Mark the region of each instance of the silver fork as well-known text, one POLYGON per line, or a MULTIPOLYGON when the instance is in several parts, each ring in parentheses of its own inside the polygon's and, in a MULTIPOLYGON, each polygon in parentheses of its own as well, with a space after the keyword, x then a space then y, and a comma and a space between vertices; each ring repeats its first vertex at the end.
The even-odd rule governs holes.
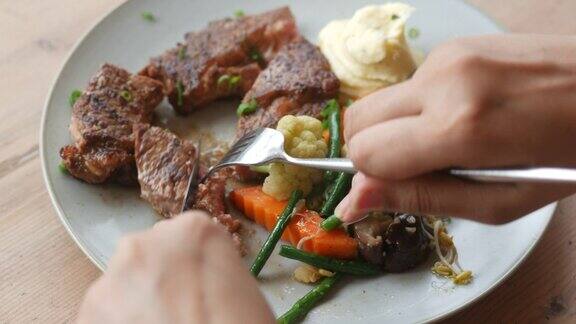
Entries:
MULTIPOLYGON (((284 137, 282 133, 274 129, 268 128, 262 128, 248 133, 236 142, 220 162, 209 170, 201 182, 207 177, 216 171, 224 167, 234 165, 255 166, 267 164, 273 162, 280 162, 326 170, 353 173, 357 172, 351 160, 342 158, 332 159, 302 159, 289 156, 284 150, 284 137)), ((561 168, 527 168, 522 169, 452 169, 447 172, 458 177, 487 182, 518 182, 522 181, 541 182, 576 182, 576 170, 561 168)))
POLYGON ((319 169, 352 173, 357 172, 350 160, 342 158, 328 159, 323 158, 315 159, 305 159, 290 157, 284 150, 284 136, 280 131, 269 128, 261 128, 256 130, 249 132, 235 143, 228 152, 217 165, 213 166, 204 177, 205 178, 221 168, 233 165, 254 166, 264 165, 273 162, 280 162, 319 169))
POLYGON ((202 140, 198 140, 197 144, 191 173, 189 177, 186 193, 182 202, 181 212, 184 212, 190 209, 189 200, 194 194, 199 183, 198 180, 198 174, 200 161, 201 141, 202 140))

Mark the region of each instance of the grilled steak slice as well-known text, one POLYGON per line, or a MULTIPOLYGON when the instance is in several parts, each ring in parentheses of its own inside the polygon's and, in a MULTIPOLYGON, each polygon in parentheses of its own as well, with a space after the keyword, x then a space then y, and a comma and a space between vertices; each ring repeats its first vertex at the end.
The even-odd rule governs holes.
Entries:
POLYGON ((327 100, 335 98, 339 90, 340 83, 336 76, 331 72, 329 64, 318 48, 303 38, 285 46, 274 58, 267 67, 259 76, 251 90, 246 95, 242 102, 249 103, 255 101, 258 107, 254 113, 241 117, 237 127, 237 134, 239 138, 247 132, 260 127, 274 127, 281 117, 289 114, 298 115, 307 115, 318 117, 327 100))
MULTIPOLYGON (((134 132, 136 138, 135 155, 142 198, 149 202, 155 210, 163 216, 168 218, 176 216, 180 213, 187 188, 189 177, 192 171, 196 148, 190 142, 180 139, 168 130, 147 125, 137 125, 134 132)), ((240 226, 240 222, 226 213, 226 207, 224 202, 225 196, 226 174, 220 173, 200 185, 192 203, 194 208, 205 210, 216 220, 227 228, 232 235, 237 245, 241 247, 240 240, 237 232, 240 226)))
POLYGON ((134 132, 135 136, 135 156, 142 198, 149 202, 158 213, 167 218, 172 217, 180 213, 187 186, 188 180, 192 170, 196 149, 190 142, 180 140, 177 136, 162 128, 145 125, 137 125, 134 132))
POLYGON ((185 114, 218 98, 233 96, 241 97, 249 90, 261 70, 261 66, 265 66, 282 46, 296 38, 298 33, 293 16, 287 7, 255 15, 233 19, 229 18, 212 22, 203 31, 187 33, 183 44, 179 44, 153 60, 139 73, 162 81, 171 104, 179 112, 185 114))
POLYGON ((128 182, 134 178, 134 139, 132 131, 134 123, 149 123, 153 116, 153 111, 163 98, 162 84, 153 79, 137 75, 132 75, 125 70, 110 64, 104 64, 92 78, 84 92, 73 106, 70 131, 75 144, 63 147, 60 152, 64 165, 73 176, 89 183, 101 183, 111 178, 124 182, 128 182))

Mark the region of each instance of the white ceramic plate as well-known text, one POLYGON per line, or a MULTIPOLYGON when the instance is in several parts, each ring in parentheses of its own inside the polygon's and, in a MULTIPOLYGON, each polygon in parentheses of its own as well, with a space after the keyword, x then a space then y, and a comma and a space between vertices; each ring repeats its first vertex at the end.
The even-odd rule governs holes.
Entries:
MULTIPOLYGON (((53 88, 44 112, 41 148, 45 179, 54 205, 64 225, 80 247, 95 264, 104 269, 120 236, 129 232, 149 228, 158 218, 149 206, 138 198, 137 190, 110 186, 87 185, 59 172, 58 148, 70 142, 68 130, 70 114, 67 98, 72 89, 84 87, 88 79, 103 62, 111 62, 135 72, 147 63, 149 57, 159 54, 182 39, 184 32, 203 28, 208 21, 232 15, 235 10, 241 9, 248 13, 254 13, 289 4, 297 19, 300 31, 314 42, 319 29, 331 19, 349 17, 358 8, 379 1, 367 0, 236 1, 226 0, 196 1, 192 0, 170 1, 139 0, 129 1, 112 12, 96 25, 77 46, 64 66, 53 88), (142 11, 150 11, 158 18, 156 23, 145 22, 141 17, 142 11)), ((476 274, 472 285, 454 289, 449 283, 432 275, 427 264, 409 273, 384 275, 378 278, 349 281, 306 318, 311 323, 325 322, 344 323, 359 321, 370 323, 389 321, 405 323, 429 321, 443 317, 473 302, 497 285, 513 271, 532 249, 545 229, 555 207, 549 206, 513 223, 498 228, 455 219, 450 226, 461 255, 461 263, 476 274)), ((499 32, 498 26, 478 11, 460 1, 440 0, 409 0, 417 9, 408 26, 418 28, 422 35, 412 43, 417 48, 427 51, 440 42, 457 36, 499 32)), ((181 136, 188 136, 197 131, 215 132, 222 139, 229 139, 235 125, 234 108, 237 102, 220 102, 192 116, 185 118, 175 116, 165 102, 159 109, 161 119, 181 136)), ((290 278, 294 264, 274 255, 263 273, 262 289, 276 313, 282 313, 311 287, 293 282, 290 278)), ((256 227, 256 237, 248 241, 253 254, 265 236, 264 231, 256 227)))

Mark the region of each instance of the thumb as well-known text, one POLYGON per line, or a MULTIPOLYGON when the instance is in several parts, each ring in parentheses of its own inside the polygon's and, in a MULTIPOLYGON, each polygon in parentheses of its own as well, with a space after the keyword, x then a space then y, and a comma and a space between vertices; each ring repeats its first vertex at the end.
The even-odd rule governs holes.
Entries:
POLYGON ((335 208, 334 213, 342 222, 346 224, 350 224, 359 221, 364 218, 369 211, 366 211, 364 207, 358 209, 356 200, 360 197, 355 193, 359 191, 364 192, 365 190, 363 188, 366 181, 366 175, 360 172, 358 172, 353 178, 350 191, 335 208), (354 203, 350 202, 354 199, 354 203))
POLYGON ((511 221, 575 191, 575 187, 555 184, 512 184, 482 183, 464 180, 453 176, 438 173, 426 175, 406 180, 392 181, 382 180, 360 174, 356 176, 348 196, 336 207, 335 213, 346 225, 360 220, 368 213, 374 211, 399 212, 461 217, 492 224, 499 224, 511 221))

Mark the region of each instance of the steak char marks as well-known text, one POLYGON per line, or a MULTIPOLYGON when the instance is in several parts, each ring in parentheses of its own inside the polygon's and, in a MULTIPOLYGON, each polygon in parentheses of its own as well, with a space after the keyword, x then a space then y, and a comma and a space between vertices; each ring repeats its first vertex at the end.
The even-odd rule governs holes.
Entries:
POLYGON ((251 87, 261 70, 275 55, 282 46, 298 37, 298 32, 293 15, 287 7, 255 15, 233 19, 229 18, 209 23, 206 29, 198 32, 191 32, 185 35, 185 42, 167 51, 162 55, 153 59, 140 73, 161 81, 164 85, 166 93, 174 109, 181 113, 186 114, 219 98, 233 96, 242 97, 251 87))
MULTIPOLYGON (((169 218, 176 216, 181 211, 196 152, 194 145, 187 141, 179 138, 168 130, 147 125, 137 125, 134 132, 136 137, 135 154, 141 193, 141 197, 150 203, 155 210, 163 216, 169 218)), ((240 222, 227 213, 224 201, 225 197, 226 173, 218 173, 199 186, 196 195, 193 199, 193 208, 202 209, 209 213, 216 221, 225 226, 232 235, 234 240, 240 251, 243 251, 238 231, 240 227, 240 222)))
POLYGON ((237 137, 241 137, 249 131, 262 127, 275 127, 278 121, 284 116, 289 114, 296 115, 304 115, 319 117, 320 113, 328 100, 337 97, 340 85, 339 81, 331 70, 328 62, 318 48, 302 38, 285 46, 274 58, 263 72, 259 75, 252 88, 246 95, 242 102, 248 103, 255 101, 258 107, 254 113, 241 117, 237 126, 237 137))
POLYGON ((70 131, 75 144, 63 147, 60 151, 60 155, 68 171, 75 177, 90 183, 102 183, 111 179, 127 184, 135 181, 133 125, 137 123, 148 123, 152 120, 155 107, 161 102, 164 96, 161 82, 140 75, 132 75, 125 70, 110 64, 104 64, 92 78, 84 92, 73 106, 70 131))
POLYGON ((135 130, 135 156, 142 198, 150 203, 155 210, 164 217, 169 218, 180 213, 189 178, 191 173, 196 152, 195 146, 187 141, 183 141, 169 131, 158 127, 151 127, 147 125, 136 125, 135 130))

